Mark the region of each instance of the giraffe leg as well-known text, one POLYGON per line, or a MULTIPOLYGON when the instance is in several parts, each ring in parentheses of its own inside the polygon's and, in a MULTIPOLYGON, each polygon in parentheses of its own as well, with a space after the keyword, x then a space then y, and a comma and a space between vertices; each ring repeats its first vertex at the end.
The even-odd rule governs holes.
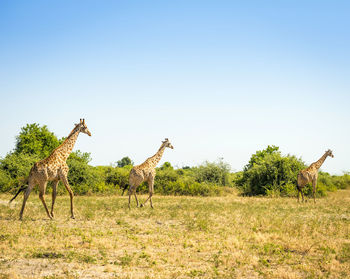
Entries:
POLYGON ((49 218, 52 219, 52 217, 49 212, 48 208, 46 204, 45 199, 44 197, 46 188, 47 182, 45 182, 40 185, 39 186, 39 197, 43 204, 46 212, 49 218))
POLYGON ((154 179, 152 179, 148 181, 149 189, 149 195, 148 197, 141 207, 145 205, 148 200, 150 200, 151 208, 153 208, 152 200, 153 190, 154 179))
POLYGON ((138 199, 136 193, 136 188, 134 191, 135 200, 136 200, 137 207, 139 207, 139 204, 138 199))
POLYGON ((148 200, 150 200, 151 206, 153 209, 152 201, 151 203, 151 198, 153 194, 152 192, 149 192, 149 195, 145 202, 142 204, 141 203, 141 207, 142 207, 146 204, 148 200))
POLYGON ((73 202, 74 194, 71 188, 70 188, 68 180, 66 175, 61 175, 61 178, 60 178, 66 188, 69 193, 70 197, 71 209, 71 218, 74 219, 75 219, 74 213, 74 209, 73 202))
POLYGON ((301 199, 301 203, 306 202, 304 199, 304 192, 303 191, 304 187, 302 188, 300 188, 301 199))
POLYGON ((34 183, 33 182, 29 182, 28 184, 28 188, 26 190, 24 194, 24 200, 23 198, 22 208, 21 208, 19 220, 22 220, 23 216, 23 214, 26 202, 34 186, 34 183))
POLYGON ((150 197, 150 205, 153 210, 153 208, 152 197, 154 193, 154 181, 152 181, 151 193, 152 195, 150 197))
POLYGON ((317 181, 315 178, 312 183, 313 189, 313 195, 314 203, 316 203, 315 195, 316 189, 316 185, 317 181))
POLYGON ((54 217, 54 213, 53 213, 55 201, 57 194, 57 186, 59 182, 58 180, 56 181, 54 181, 53 184, 52 199, 51 214, 52 217, 54 217))
POLYGON ((131 196, 134 192, 134 194, 137 204, 138 207, 138 202, 136 194, 136 187, 135 187, 132 185, 131 184, 128 192, 129 198, 128 208, 130 209, 131 207, 130 208, 131 200, 131 196))
POLYGON ((298 191, 297 196, 297 200, 299 204, 300 202, 300 190, 298 186, 297 188, 298 191))

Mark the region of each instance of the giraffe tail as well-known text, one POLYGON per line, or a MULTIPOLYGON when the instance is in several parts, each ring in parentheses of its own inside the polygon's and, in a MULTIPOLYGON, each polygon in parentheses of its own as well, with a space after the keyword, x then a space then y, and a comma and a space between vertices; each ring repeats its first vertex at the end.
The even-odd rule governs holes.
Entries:
POLYGON ((9 202, 10 203, 18 196, 21 191, 25 190, 28 186, 29 185, 22 185, 20 189, 19 189, 15 195, 9 202))
POLYGON ((123 187, 122 195, 122 197, 124 193, 127 188, 128 188, 129 184, 127 183, 125 183, 121 188, 123 187))
POLYGON ((8 202, 11 203, 19 194, 19 193, 26 189, 27 189, 30 176, 31 176, 32 172, 36 170, 37 168, 37 163, 35 163, 31 169, 28 177, 24 178, 21 182, 22 184, 23 182, 23 184, 12 199, 8 202))

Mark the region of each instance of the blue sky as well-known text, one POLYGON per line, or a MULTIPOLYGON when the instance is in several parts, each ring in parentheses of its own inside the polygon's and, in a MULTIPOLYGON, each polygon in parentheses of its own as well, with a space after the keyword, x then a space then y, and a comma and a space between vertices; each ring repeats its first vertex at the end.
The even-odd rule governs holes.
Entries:
POLYGON ((222 157, 237 171, 242 169, 254 152, 272 144, 279 146, 282 152, 296 155, 309 163, 316 161, 329 147, 334 151, 335 159, 328 159, 322 169, 336 175, 350 170, 349 126, 350 82, 350 2, 344 1, 285 1, 0 1, 0 72, 1 120, 0 157, 4 156, 14 147, 15 137, 26 123, 46 124, 58 137, 67 136, 76 121, 84 117, 93 135, 90 139, 84 135, 79 136, 76 149, 91 153, 94 165, 108 165, 127 155, 138 164, 155 153, 163 138, 168 137, 176 149, 166 151, 162 161, 169 161, 175 166, 195 165, 207 160, 213 161, 222 157))

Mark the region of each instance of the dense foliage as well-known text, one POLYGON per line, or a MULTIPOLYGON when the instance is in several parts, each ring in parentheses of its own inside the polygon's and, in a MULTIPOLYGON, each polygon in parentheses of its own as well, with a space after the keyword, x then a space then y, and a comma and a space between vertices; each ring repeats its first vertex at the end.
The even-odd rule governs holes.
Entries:
MULTIPOLYGON (((156 193, 167 195, 196 195, 205 196, 220 195, 234 191, 238 188, 244 195, 284 195, 289 196, 296 195, 296 177, 299 170, 306 166, 300 159, 290 155, 283 156, 277 146, 268 146, 265 150, 258 151, 252 155, 250 160, 242 172, 231 173, 229 165, 222 160, 215 162, 205 162, 198 166, 192 167, 174 168, 168 161, 158 168, 154 187, 156 193)), ((23 182, 29 173, 33 163, 48 156, 65 138, 59 139, 44 126, 36 124, 30 124, 22 128, 20 133, 16 138, 16 144, 15 149, 0 160, 0 192, 14 192, 23 182)), ((83 195, 97 193, 104 194, 121 193, 123 189, 128 187, 128 178, 133 162, 129 157, 124 157, 116 162, 116 166, 90 166, 91 157, 89 153, 83 153, 78 150, 71 153, 67 161, 69 168, 68 180, 75 194, 83 195)), ((319 172, 318 194, 323 195, 328 191, 332 191, 350 186, 350 174, 345 174, 341 176, 332 176, 327 173, 319 172)), ((138 188, 138 192, 148 192, 148 185, 144 183, 138 188)), ((58 189, 58 193, 66 193, 65 189, 62 184, 58 189)), ((311 194, 310 188, 306 188, 304 193, 311 194)), ((52 187, 47 187, 49 193, 52 187)))
POLYGON ((225 192, 229 192, 233 184, 229 179, 230 174, 228 166, 221 161, 212 163, 206 162, 198 167, 178 169, 174 169, 169 162, 165 162, 162 167, 157 170, 157 175, 155 179, 155 191, 162 194, 181 195, 196 195, 207 196, 224 194, 225 192))
POLYGON ((51 132, 48 129, 45 125, 41 127, 35 123, 33 124, 28 124, 22 128, 20 134, 16 138, 16 146, 14 152, 16 154, 23 154, 21 153, 32 155, 36 155, 40 158, 44 158, 48 156, 56 147, 58 147, 61 141, 57 139, 57 137, 51 132))
POLYGON ((245 166, 242 177, 239 182, 239 184, 242 188, 244 194, 251 195, 259 195, 276 194, 280 193, 288 195, 295 190, 297 174, 305 165, 302 161, 294 156, 286 155, 288 156, 282 156, 277 146, 268 146, 265 150, 259 151, 252 155, 249 163, 245 166))
POLYGON ((128 165, 132 165, 134 164, 132 160, 128 157, 123 157, 122 159, 117 161, 117 167, 120 167, 121 168, 128 165))

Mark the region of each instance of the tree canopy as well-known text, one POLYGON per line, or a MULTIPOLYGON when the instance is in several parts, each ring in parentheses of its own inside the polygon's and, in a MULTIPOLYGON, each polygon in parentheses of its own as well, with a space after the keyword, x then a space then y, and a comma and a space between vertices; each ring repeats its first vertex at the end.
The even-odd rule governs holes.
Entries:
POLYGON ((18 154, 22 153, 27 154, 36 155, 40 158, 44 158, 48 156, 56 147, 58 147, 61 141, 51 132, 48 129, 46 125, 40 126, 36 122, 32 124, 28 124, 22 128, 19 134, 16 138, 16 145, 14 151, 14 153, 18 154))
POLYGON ((126 157, 128 156, 124 157, 120 160, 117 161, 117 167, 123 167, 125 166, 132 165, 134 164, 132 160, 128 157, 126 157))
POLYGON ((242 187, 245 194, 250 195, 264 195, 273 193, 276 194, 284 194, 289 195, 295 192, 295 186, 298 172, 305 167, 304 162, 294 156, 290 155, 283 156, 279 150, 279 147, 272 145, 263 150, 258 151, 254 154, 251 157, 248 164, 244 167, 243 175, 239 182, 242 187))

